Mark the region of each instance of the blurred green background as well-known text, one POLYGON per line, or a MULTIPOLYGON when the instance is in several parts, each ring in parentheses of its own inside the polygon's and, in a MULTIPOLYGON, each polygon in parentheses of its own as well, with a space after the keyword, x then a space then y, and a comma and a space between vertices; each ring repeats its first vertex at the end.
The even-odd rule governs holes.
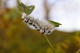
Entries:
MULTIPOLYGON (((48 44, 44 38, 43 35, 38 32, 38 31, 31 29, 25 24, 23 22, 21 19, 21 15, 16 8, 18 7, 12 8, 6 8, 5 4, 4 7, 1 3, 0 5, 0 53, 53 53, 53 52, 48 44)), ((79 31, 68 33, 70 32, 63 32, 55 30, 53 33, 48 36, 47 36, 50 41, 55 48, 57 53, 73 53, 77 52, 80 47, 80 33, 79 31)), ((1 2, 1 0, 0 0, 0 4, 1 2)))

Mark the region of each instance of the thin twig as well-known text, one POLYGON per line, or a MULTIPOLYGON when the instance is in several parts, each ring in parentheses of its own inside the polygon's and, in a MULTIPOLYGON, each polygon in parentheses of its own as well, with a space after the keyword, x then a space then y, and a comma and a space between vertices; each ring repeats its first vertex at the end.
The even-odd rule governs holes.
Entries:
POLYGON ((56 53, 54 47, 53 46, 48 39, 46 35, 43 35, 46 40, 52 49, 54 53, 56 53))

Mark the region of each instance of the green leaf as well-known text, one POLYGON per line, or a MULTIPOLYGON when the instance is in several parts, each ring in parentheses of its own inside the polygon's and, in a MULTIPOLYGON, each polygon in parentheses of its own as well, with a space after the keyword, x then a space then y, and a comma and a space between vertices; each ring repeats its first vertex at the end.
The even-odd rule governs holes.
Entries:
POLYGON ((22 3, 21 2, 19 6, 20 8, 20 9, 28 15, 31 14, 35 7, 34 5, 28 6, 27 6, 22 3))
POLYGON ((50 20, 49 22, 53 24, 54 25, 56 26, 54 27, 59 27, 59 25, 63 25, 57 22, 53 21, 50 20))

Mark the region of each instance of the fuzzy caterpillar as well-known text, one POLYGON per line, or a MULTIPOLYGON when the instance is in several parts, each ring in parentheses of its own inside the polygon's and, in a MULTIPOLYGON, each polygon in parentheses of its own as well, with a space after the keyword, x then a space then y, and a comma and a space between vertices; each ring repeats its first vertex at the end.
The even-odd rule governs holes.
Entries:
POLYGON ((48 22, 44 22, 37 19, 30 17, 32 16, 27 15, 24 13, 22 13, 22 18, 23 22, 24 22, 35 27, 35 28, 43 34, 49 34, 53 31, 55 26, 52 24, 48 22))

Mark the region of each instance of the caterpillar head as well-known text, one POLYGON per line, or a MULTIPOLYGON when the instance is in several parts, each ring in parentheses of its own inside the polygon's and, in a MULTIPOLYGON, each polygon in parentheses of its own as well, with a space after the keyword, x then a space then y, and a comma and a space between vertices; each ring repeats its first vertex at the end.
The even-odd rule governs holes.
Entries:
POLYGON ((22 17, 21 17, 23 21, 25 19, 26 15, 25 13, 22 13, 22 17))

